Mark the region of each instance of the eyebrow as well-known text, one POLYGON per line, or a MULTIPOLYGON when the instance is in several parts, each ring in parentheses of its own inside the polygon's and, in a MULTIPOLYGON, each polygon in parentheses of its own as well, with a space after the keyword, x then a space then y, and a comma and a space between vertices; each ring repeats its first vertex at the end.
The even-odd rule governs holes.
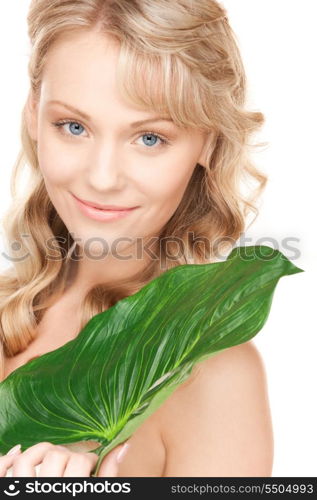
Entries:
MULTIPOLYGON (((47 102, 49 103, 47 104, 56 104, 60 105, 73 112, 77 114, 87 121, 91 120, 91 118, 89 115, 75 107, 72 106, 59 100, 51 100, 47 102)), ((173 122, 173 120, 169 118, 163 117, 158 117, 154 118, 150 118, 143 120, 138 121, 131 123, 131 127, 135 128, 146 123, 153 122, 162 121, 173 122)))

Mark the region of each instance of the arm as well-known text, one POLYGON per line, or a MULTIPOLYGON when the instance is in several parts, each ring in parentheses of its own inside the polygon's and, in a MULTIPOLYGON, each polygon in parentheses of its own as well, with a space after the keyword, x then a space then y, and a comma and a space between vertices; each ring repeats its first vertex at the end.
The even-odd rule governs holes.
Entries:
POLYGON ((225 350, 197 365, 199 371, 188 385, 187 381, 177 389, 167 402, 163 419, 162 436, 166 447, 167 457, 163 476, 204 477, 253 477, 271 476, 273 461, 273 434, 267 389, 265 370, 262 360, 255 346, 250 341, 225 350))

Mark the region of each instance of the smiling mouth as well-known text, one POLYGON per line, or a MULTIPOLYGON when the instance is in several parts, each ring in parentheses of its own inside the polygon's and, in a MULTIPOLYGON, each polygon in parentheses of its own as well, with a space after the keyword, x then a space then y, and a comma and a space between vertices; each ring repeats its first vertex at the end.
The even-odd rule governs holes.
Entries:
MULTIPOLYGON (((140 207, 136 207, 124 209, 121 207, 117 209, 107 208, 108 209, 93 206, 93 202, 88 202, 91 204, 87 204, 81 200, 71 193, 73 199, 81 212, 84 216, 96 221, 103 222, 109 222, 118 220, 127 217, 137 209, 140 207)), ((109 205, 111 207, 115 207, 110 205, 109 205)))
POLYGON ((106 206, 108 205, 101 206, 103 205, 99 204, 96 205, 92 202, 79 198, 73 194, 71 193, 74 198, 79 202, 84 205, 88 207, 94 208, 96 210, 103 211, 116 212, 120 212, 132 210, 137 207, 136 206, 132 207, 125 207, 112 205, 106 206))

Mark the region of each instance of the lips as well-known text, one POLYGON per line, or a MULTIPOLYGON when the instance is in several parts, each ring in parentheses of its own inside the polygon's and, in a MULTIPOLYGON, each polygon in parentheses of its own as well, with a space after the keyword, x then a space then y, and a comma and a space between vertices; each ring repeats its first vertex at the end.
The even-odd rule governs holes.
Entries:
MULTIPOLYGON (((118 205, 115 210, 113 209, 107 209, 95 207, 96 203, 88 201, 89 205, 82 200, 71 194, 73 198, 75 203, 80 211, 84 216, 96 221, 103 222, 108 222, 117 221, 120 219, 127 217, 140 207, 126 208, 122 210, 118 210, 118 205)), ((106 207, 115 207, 110 205, 109 205, 106 207)))
POLYGON ((86 205, 97 209, 102 210, 117 211, 130 210, 137 207, 127 207, 112 205, 105 205, 90 201, 79 198, 74 195, 73 195, 77 200, 86 205))

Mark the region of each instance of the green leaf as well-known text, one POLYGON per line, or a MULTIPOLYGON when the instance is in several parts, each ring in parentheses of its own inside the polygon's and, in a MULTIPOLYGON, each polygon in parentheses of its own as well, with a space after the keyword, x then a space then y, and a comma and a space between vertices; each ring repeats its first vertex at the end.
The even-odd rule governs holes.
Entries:
POLYGON ((250 340, 265 324, 270 309, 274 291, 279 278, 304 271, 294 265, 279 251, 267 246, 235 247, 224 262, 183 265, 167 270, 136 293, 117 302, 114 306, 92 318, 74 340, 21 366, 0 383, 0 452, 5 453, 17 443, 22 443, 22 451, 39 442, 48 441, 54 444, 64 444, 90 440, 96 441, 101 444, 95 451, 99 456, 95 472, 99 469, 102 459, 110 450, 130 437, 134 432, 190 374, 195 364, 227 348, 250 340))

